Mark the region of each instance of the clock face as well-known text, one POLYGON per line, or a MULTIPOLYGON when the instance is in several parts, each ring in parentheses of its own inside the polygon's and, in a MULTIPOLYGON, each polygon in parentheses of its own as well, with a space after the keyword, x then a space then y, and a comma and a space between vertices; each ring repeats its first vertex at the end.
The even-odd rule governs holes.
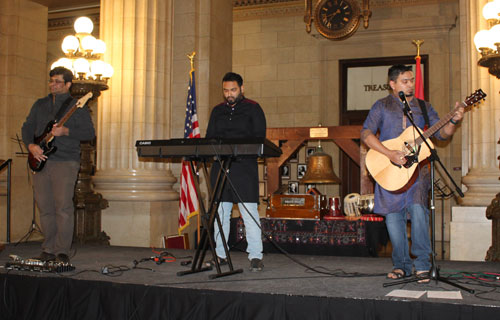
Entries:
POLYGON ((360 20, 360 10, 357 4, 356 0, 321 0, 317 5, 315 9, 315 24, 318 32, 329 39, 340 40, 349 37, 358 28, 360 20))

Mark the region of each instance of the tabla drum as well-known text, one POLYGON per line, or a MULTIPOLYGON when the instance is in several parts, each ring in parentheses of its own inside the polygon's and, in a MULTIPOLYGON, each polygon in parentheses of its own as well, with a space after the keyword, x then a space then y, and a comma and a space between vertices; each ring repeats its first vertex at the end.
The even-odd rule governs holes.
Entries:
POLYGON ((363 214, 369 214, 373 213, 374 203, 374 194, 367 194, 365 195, 360 195, 359 198, 358 203, 358 207, 359 211, 363 214))
POLYGON ((344 212, 346 216, 352 217, 356 217, 361 215, 358 207, 358 203, 361 196, 357 193, 352 193, 347 195, 344 199, 344 212))

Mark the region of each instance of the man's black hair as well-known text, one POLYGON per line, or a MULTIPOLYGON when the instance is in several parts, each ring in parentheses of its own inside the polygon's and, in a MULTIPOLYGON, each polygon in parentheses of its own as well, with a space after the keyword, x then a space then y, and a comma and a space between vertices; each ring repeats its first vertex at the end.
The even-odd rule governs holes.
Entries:
POLYGON ((237 82, 239 87, 241 87, 243 84, 243 80, 241 76, 239 74, 231 72, 229 72, 224 75, 222 82, 226 82, 235 81, 237 82))
POLYGON ((395 82, 400 74, 404 73, 408 71, 412 71, 412 67, 401 64, 396 64, 398 65, 393 65, 393 66, 389 68, 388 75, 389 80, 395 82))
POLYGON ((73 73, 69 69, 62 67, 56 67, 50 71, 49 76, 51 77, 55 75, 62 75, 65 82, 65 83, 70 82, 72 82, 73 78, 73 73))

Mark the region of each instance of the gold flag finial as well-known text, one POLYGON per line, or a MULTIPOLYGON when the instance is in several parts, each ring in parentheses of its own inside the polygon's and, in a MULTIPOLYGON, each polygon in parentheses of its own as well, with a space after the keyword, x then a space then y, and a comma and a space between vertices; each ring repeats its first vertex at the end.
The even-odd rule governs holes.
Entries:
POLYGON ((416 45, 417 49, 417 56, 414 58, 420 58, 420 47, 424 42, 424 40, 412 40, 412 43, 416 45))
POLYGON ((187 56, 190 60, 191 67, 191 71, 195 70, 194 69, 194 58, 196 54, 196 53, 194 50, 191 54, 187 54, 187 56))

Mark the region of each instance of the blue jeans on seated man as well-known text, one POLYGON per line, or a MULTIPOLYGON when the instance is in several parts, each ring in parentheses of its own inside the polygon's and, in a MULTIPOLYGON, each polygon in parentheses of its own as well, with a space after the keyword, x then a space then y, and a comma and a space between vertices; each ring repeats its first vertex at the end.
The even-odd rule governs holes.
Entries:
MULTIPOLYGON (((246 239, 248 244, 247 249, 248 254, 248 259, 251 260, 256 258, 262 260, 263 254, 262 255, 263 248, 259 214, 257 209, 258 205, 257 203, 238 203, 238 207, 244 222, 246 233, 246 239), (250 213, 250 215, 245 208, 245 206, 250 213), (254 222, 257 221, 258 225, 254 222)), ((220 218, 226 241, 227 242, 229 234, 231 213, 233 206, 233 202, 222 202, 219 204, 218 213, 220 218)), ((217 222, 214 222, 214 233, 216 244, 216 252, 218 257, 225 259, 226 255, 217 222)))
POLYGON ((401 212, 386 214, 386 223, 393 249, 392 253, 393 269, 402 269, 406 275, 411 275, 414 264, 416 271, 429 271, 431 266, 430 259, 431 250, 429 232, 429 210, 420 204, 414 204, 401 212), (411 221, 411 239, 412 243, 411 252, 416 258, 414 262, 410 257, 407 234, 407 218, 409 214, 411 221))

